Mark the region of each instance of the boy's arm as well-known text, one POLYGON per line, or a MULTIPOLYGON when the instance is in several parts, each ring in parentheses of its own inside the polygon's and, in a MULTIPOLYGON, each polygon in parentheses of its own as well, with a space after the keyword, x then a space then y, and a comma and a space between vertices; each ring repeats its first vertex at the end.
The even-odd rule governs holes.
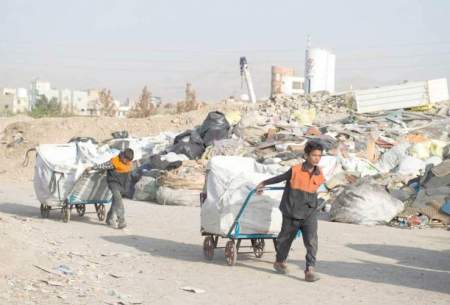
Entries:
POLYGON ((268 179, 258 184, 257 189, 258 193, 262 193, 263 189, 265 186, 279 183, 283 181, 287 181, 291 179, 292 171, 291 169, 286 172, 282 174, 268 179))
POLYGON ((291 177, 292 171, 291 169, 286 172, 280 175, 270 178, 266 180, 261 183, 262 184, 265 186, 279 183, 283 181, 288 181, 291 177))
POLYGON ((107 170, 114 169, 114 167, 110 159, 109 161, 99 164, 97 164, 88 169, 90 170, 107 170))

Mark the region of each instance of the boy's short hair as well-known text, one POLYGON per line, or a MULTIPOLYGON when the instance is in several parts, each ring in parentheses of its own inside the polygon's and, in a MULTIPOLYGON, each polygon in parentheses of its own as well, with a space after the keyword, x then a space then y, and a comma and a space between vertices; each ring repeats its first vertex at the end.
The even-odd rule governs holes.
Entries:
POLYGON ((311 140, 307 142, 305 147, 304 150, 305 154, 309 154, 313 151, 316 150, 320 150, 322 153, 324 149, 322 144, 318 141, 311 140))
POLYGON ((133 161, 134 157, 134 151, 132 149, 128 148, 126 148, 122 153, 123 157, 130 161, 133 161))

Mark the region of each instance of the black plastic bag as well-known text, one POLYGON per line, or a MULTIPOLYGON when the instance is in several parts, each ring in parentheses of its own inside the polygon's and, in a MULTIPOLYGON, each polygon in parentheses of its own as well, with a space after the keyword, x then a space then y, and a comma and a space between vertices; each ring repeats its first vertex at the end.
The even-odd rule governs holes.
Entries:
POLYGON ((209 113, 207 117, 202 124, 198 129, 198 132, 206 146, 213 144, 213 141, 220 140, 228 138, 230 127, 230 125, 225 116, 222 112, 216 111, 209 113))
POLYGON ((182 154, 186 155, 189 159, 193 160, 194 159, 199 159, 203 154, 205 150, 204 146, 199 144, 193 143, 179 142, 172 147, 171 151, 178 154, 182 154))

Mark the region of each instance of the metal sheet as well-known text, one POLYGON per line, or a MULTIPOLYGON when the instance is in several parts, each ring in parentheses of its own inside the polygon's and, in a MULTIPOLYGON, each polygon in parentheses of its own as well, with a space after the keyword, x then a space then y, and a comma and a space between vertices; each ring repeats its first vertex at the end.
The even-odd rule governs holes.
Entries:
POLYGON ((356 109, 358 113, 365 113, 386 110, 390 110, 415 107, 428 104, 430 103, 443 101, 448 99, 447 79, 438 79, 436 80, 408 83, 392 86, 388 86, 365 90, 358 90, 354 92, 354 95, 356 103, 356 109))

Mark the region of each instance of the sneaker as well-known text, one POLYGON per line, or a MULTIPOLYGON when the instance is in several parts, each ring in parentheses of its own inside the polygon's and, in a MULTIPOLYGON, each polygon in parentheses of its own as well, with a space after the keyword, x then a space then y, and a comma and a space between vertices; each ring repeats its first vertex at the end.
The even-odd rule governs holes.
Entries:
POLYGON ((305 281, 310 282, 314 282, 319 280, 320 278, 318 274, 316 273, 315 272, 313 267, 308 267, 305 271, 305 281))
POLYGON ((273 266, 276 271, 277 272, 281 274, 286 274, 288 273, 288 269, 287 264, 286 262, 279 262, 275 261, 273 265, 273 266))
POLYGON ((127 225, 125 221, 121 222, 120 221, 117 228, 119 229, 123 229, 127 227, 127 225))

